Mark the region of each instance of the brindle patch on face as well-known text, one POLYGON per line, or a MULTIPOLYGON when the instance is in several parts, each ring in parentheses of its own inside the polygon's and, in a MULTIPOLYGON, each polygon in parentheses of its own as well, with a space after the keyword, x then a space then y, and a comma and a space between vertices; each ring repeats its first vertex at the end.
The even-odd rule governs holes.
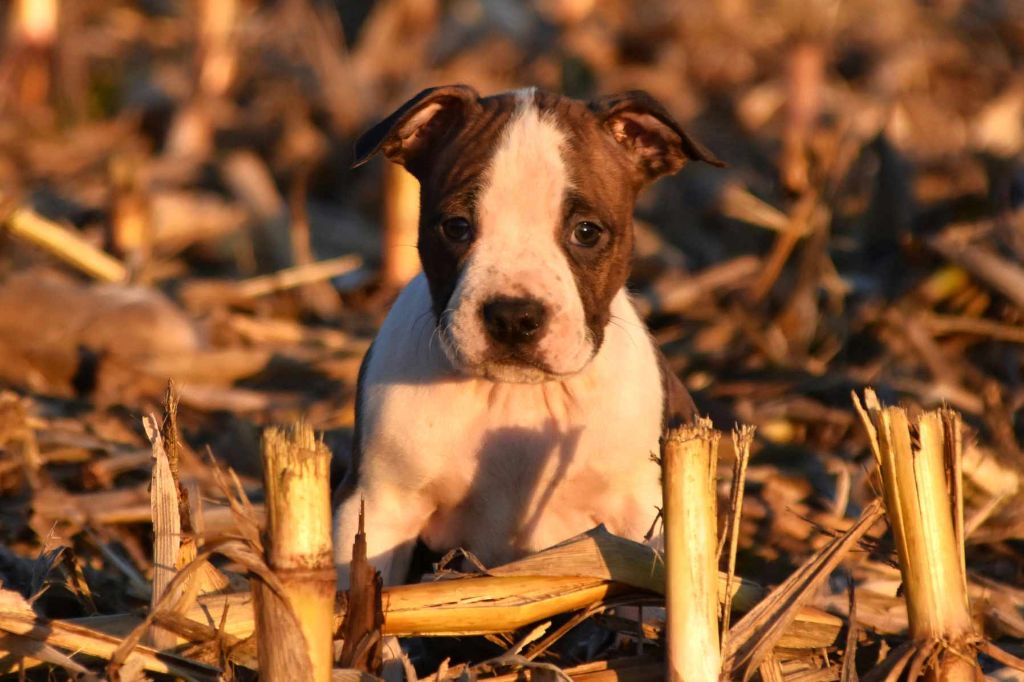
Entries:
POLYGON ((484 184, 487 170, 503 129, 514 112, 512 95, 499 95, 481 99, 481 112, 469 120, 459 129, 451 131, 448 141, 442 145, 429 170, 421 181, 420 220, 418 247, 424 271, 429 284, 435 314, 440 318, 446 309, 459 277, 460 270, 473 246, 472 242, 462 245, 454 244, 444 239, 439 230, 440 224, 448 217, 462 217, 468 219, 471 225, 476 225, 478 195, 484 184))

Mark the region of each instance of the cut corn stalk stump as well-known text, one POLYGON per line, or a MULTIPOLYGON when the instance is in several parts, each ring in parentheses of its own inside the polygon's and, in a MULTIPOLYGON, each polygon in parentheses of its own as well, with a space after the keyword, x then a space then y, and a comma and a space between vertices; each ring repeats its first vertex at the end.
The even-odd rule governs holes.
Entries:
POLYGON ((712 429, 710 420, 700 418, 696 425, 671 431, 665 436, 662 451, 662 469, 665 535, 667 632, 666 679, 670 682, 717 681, 721 670, 718 626, 717 563, 717 506, 715 482, 720 434, 712 429))
POLYGON ((325 445, 316 439, 310 427, 300 423, 287 430, 269 429, 263 437, 263 457, 267 503, 266 560, 270 568, 278 577, 283 593, 277 593, 268 583, 254 581, 257 609, 256 623, 260 670, 265 680, 303 679, 326 682, 332 678, 333 658, 334 609, 336 576, 332 557, 329 476, 330 453, 325 445), (289 626, 298 623, 298 629, 289 626))
POLYGON ((870 439, 872 450, 881 471, 883 496, 902 576, 914 654, 903 659, 900 667, 909 666, 911 679, 917 679, 920 672, 929 680, 976 680, 980 675, 976 651, 978 638, 969 610, 963 536, 963 501, 961 485, 962 438, 959 414, 949 409, 932 410, 911 421, 903 407, 882 407, 872 389, 866 389, 863 403, 854 395, 855 405, 870 439))

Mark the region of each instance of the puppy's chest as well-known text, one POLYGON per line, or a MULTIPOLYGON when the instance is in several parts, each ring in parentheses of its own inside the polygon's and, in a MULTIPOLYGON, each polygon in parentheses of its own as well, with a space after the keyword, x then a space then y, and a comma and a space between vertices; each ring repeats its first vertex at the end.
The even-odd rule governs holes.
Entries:
MULTIPOLYGON (((553 475, 571 484, 575 479, 588 486, 598 485, 601 480, 641 466, 656 448, 660 424, 659 395, 631 403, 629 395, 643 392, 620 383, 568 389, 558 384, 523 385, 495 384, 485 381, 455 381, 423 386, 392 387, 379 405, 379 418, 367 441, 376 456, 400 459, 394 468, 433 488, 434 494, 442 504, 460 500, 469 486, 487 484, 527 491, 553 475), (648 401, 651 409, 642 409, 648 401)), ((655 394, 657 387, 647 386, 648 391, 655 394)))
POLYGON ((381 432, 408 433, 404 446, 377 450, 373 455, 391 460, 388 469, 405 477, 404 486, 426 492, 435 510, 422 532, 427 544, 439 551, 460 545, 472 548, 486 562, 502 561, 542 548, 603 523, 615 532, 639 539, 654 517, 659 491, 658 467, 649 457, 657 449, 660 426, 657 386, 647 386, 650 400, 637 400, 643 392, 622 383, 578 395, 556 385, 495 385, 489 382, 455 382, 415 388, 421 408, 399 428, 399 415, 384 407, 381 432))

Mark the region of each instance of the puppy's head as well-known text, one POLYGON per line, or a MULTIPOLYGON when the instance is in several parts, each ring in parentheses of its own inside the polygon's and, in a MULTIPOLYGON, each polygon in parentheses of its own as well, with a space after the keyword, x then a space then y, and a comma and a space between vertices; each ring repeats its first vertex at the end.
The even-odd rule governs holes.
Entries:
POLYGON ((601 346, 613 298, 626 281, 633 244, 632 213, 637 192, 659 176, 677 172, 689 159, 721 165, 717 158, 682 130, 659 104, 643 92, 631 92, 586 103, 530 89, 483 98, 466 85, 426 89, 364 135, 356 145, 357 166, 379 151, 409 170, 421 183, 419 251, 430 290, 443 349, 456 369, 498 381, 535 382, 571 375, 583 369, 601 346))

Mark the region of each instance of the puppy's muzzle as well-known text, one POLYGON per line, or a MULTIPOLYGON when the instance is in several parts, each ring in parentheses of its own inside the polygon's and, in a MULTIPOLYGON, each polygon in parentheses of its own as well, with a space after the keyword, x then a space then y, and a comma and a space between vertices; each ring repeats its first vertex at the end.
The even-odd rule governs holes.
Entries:
POLYGON ((537 299, 525 297, 496 297, 482 303, 480 312, 485 330, 493 343, 508 350, 522 349, 536 343, 544 334, 548 321, 548 313, 546 307, 537 299))

